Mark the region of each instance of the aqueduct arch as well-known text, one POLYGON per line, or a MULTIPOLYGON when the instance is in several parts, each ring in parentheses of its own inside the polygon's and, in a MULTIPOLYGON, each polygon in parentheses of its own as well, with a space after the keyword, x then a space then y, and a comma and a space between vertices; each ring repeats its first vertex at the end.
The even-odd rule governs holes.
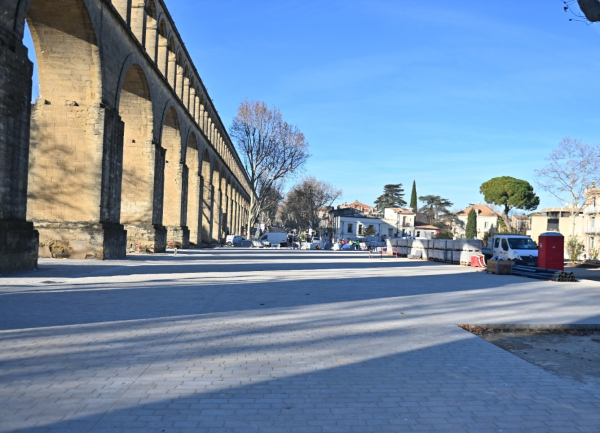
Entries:
POLYGON ((118 193, 121 173, 122 147, 111 140, 113 135, 122 136, 123 125, 115 111, 102 107, 102 64, 93 23, 84 0, 62 0, 59 4, 45 0, 32 0, 26 16, 35 46, 40 78, 40 96, 32 110, 30 169, 28 187, 28 217, 40 230, 40 256, 45 257, 102 258, 106 256, 122 257, 126 254, 122 241, 126 233, 119 222, 119 204, 118 193), (103 126, 100 132, 96 126, 99 122, 103 126))
POLYGON ((189 244, 189 226, 195 243, 217 241, 226 227, 235 228, 236 208, 233 184, 241 190, 240 199, 243 206, 252 192, 247 175, 210 98, 162 0, 0 0, 2 11, 0 15, 0 271, 35 268, 38 254, 51 257, 113 258, 124 257, 128 243, 142 246, 148 251, 163 252, 168 240, 183 248, 189 244), (40 75, 40 98, 31 106, 32 66, 22 41, 26 18, 31 30, 40 75))

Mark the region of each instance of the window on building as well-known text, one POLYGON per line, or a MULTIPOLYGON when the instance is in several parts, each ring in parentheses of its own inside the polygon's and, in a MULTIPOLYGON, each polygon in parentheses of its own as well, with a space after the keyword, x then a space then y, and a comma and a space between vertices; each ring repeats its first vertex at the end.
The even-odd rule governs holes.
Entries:
POLYGON ((591 227, 594 228, 595 226, 595 217, 591 217, 591 227))
POLYGON ((484 222, 484 228, 486 228, 486 230, 489 226, 489 222, 484 222))
POLYGON ((392 228, 388 228, 388 235, 389 237, 393 237, 393 230, 392 228))
POLYGON ((420 231, 417 231, 416 233, 416 237, 420 237, 421 235, 420 236, 420 231))
POLYGON ((359 235, 363 235, 364 231, 364 226, 359 224, 358 227, 358 233, 359 235))
POLYGON ((406 226, 406 216, 403 216, 402 225, 405 226, 406 226))
POLYGON ((347 233, 349 233, 349 234, 353 233, 353 224, 349 223, 348 226, 347 233))
POLYGON ((594 239, 595 241, 594 237, 591 237, 590 240, 590 250, 593 250, 594 248, 594 239))
POLYGON ((557 218, 548 218, 547 223, 547 231, 559 231, 559 219, 557 218))

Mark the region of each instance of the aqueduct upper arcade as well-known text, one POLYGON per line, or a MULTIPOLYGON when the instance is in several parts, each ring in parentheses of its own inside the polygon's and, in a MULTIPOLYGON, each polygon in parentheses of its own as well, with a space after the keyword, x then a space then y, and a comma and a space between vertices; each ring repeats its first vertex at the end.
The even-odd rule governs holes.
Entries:
POLYGON ((127 244, 159 252, 171 243, 183 247, 218 241, 226 232, 239 233, 246 217, 252 189, 237 153, 162 0, 0 0, 0 271, 31 268, 40 257, 116 258, 125 256, 127 244), (31 32, 39 71, 40 97, 31 105, 32 69, 23 40, 26 21, 31 32))

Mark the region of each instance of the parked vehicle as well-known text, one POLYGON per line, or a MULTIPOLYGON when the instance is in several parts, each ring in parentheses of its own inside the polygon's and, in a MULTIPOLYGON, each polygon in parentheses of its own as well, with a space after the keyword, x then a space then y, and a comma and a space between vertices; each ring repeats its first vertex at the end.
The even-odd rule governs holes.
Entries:
POLYGON ((234 239, 239 238, 242 236, 234 235, 227 235, 225 241, 225 245, 229 245, 229 246, 233 244, 234 239))
POLYGON ((275 245, 287 246, 287 233, 266 233, 259 239, 263 244, 265 246, 269 247, 275 245))
POLYGON ((246 241, 246 238, 242 236, 238 235, 227 235, 225 242, 225 245, 230 246, 243 246, 243 241, 246 241))
POLYGON ((513 235, 497 235, 488 239, 488 246, 482 248, 482 252, 488 259, 495 256, 516 262, 517 264, 537 267, 538 259, 538 247, 535 243, 529 236, 513 235))

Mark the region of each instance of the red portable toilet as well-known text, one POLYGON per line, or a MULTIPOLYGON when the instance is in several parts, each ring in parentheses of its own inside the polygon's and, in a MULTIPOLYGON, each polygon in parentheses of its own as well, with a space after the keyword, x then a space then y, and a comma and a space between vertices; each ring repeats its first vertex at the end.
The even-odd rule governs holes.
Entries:
POLYGON ((540 268, 564 271, 564 237, 562 234, 555 232, 547 232, 539 235, 538 266, 540 268))

